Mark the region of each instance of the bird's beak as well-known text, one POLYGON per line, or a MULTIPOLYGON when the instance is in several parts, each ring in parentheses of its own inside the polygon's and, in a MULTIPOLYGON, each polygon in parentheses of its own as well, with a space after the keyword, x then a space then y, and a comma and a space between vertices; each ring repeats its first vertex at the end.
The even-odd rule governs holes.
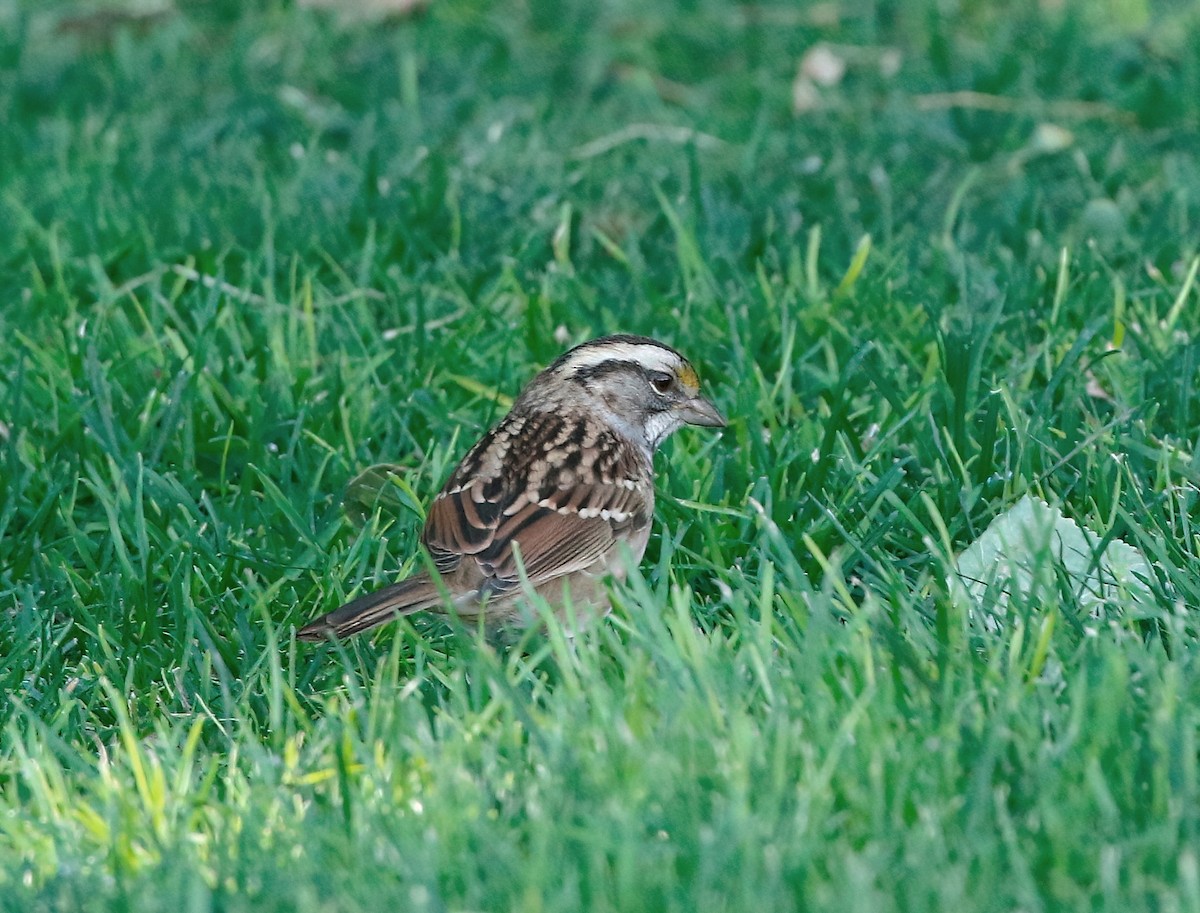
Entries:
POLYGON ((726 426, 726 420, 714 405, 707 399, 698 395, 678 406, 678 415, 687 424, 699 426, 722 427, 726 426))

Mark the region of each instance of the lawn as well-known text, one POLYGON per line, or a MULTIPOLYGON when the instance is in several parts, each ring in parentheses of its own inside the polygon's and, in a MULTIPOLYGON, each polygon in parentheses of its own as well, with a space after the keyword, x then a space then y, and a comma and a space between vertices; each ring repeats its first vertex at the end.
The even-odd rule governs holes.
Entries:
POLYGON ((435 0, 413 13, 366 14, 287 3, 71 3, 0 0, 0 910, 173 911, 1200 911, 1200 509, 1200 6, 1183 0, 738 4, 701 0, 435 0), (571 343, 615 330, 656 335, 688 354, 731 423, 723 432, 683 431, 659 453, 656 530, 640 574, 616 591, 615 613, 572 641, 556 626, 509 649, 440 621, 415 617, 344 645, 297 643, 294 628, 413 565, 423 506, 520 385, 571 343), (1097 609, 1048 547, 1034 554, 1030 579, 1000 580, 981 603, 957 586, 956 560, 1027 497, 1050 504, 1105 546, 1125 544, 1145 561, 1139 596, 1120 586, 1097 609), (377 463, 395 464, 386 485, 349 484, 377 463))

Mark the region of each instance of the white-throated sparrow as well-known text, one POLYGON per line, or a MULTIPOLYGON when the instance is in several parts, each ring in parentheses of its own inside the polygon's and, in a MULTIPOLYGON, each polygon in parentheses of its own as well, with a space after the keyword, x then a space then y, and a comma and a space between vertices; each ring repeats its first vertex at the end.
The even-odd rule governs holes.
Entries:
POLYGON ((418 610, 452 610, 462 618, 504 623, 519 619, 520 564, 530 585, 551 603, 606 608, 605 577, 624 578, 624 560, 640 561, 647 544, 654 505, 653 453, 670 434, 685 424, 721 427, 726 421, 711 402, 699 394, 699 378, 689 362, 670 346, 644 336, 612 335, 586 342, 566 352, 525 387, 508 414, 468 452, 430 506, 421 538, 439 578, 426 570, 356 599, 302 627, 297 636, 307 640, 356 634, 418 610))

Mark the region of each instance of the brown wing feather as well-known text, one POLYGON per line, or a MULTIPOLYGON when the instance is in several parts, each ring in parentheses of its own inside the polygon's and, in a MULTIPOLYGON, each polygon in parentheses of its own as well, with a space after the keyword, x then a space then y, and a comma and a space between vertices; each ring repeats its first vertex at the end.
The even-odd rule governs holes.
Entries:
POLYGON ((614 545, 615 540, 611 524, 600 518, 585 519, 573 514, 561 514, 554 510, 537 508, 533 515, 513 536, 498 538, 491 549, 478 557, 480 567, 489 579, 488 587, 495 592, 502 592, 515 586, 519 579, 517 550, 528 578, 535 587, 544 582, 590 566, 614 545))
POLYGON ((633 448, 604 427, 570 424, 555 413, 511 417, 491 432, 464 459, 428 512, 422 540, 441 573, 455 576, 458 583, 493 595, 513 589, 519 580, 514 542, 533 586, 590 566, 615 544, 617 531, 649 523, 653 494, 651 469, 633 448), (523 478, 505 477, 500 470, 504 456, 531 469, 523 478), (590 437, 592 463, 581 468, 578 447, 564 446, 590 437), (578 480, 581 473, 591 475, 589 483, 578 480), (532 456, 522 460, 515 451, 532 456))
MULTIPOLYGON (((519 577, 513 544, 519 551, 528 577, 534 585, 588 566, 602 556, 615 542, 613 522, 600 516, 580 516, 577 508, 567 508, 568 512, 560 513, 555 502, 566 498, 542 498, 544 504, 525 503, 509 516, 500 515, 494 523, 464 534, 461 524, 463 513, 461 505, 465 491, 438 499, 428 513, 424 535, 425 544, 440 571, 459 574, 463 583, 484 588, 494 594, 507 591, 517 584, 519 577)), ((583 508, 599 510, 610 506, 603 496, 620 492, 610 486, 598 486, 583 508)))

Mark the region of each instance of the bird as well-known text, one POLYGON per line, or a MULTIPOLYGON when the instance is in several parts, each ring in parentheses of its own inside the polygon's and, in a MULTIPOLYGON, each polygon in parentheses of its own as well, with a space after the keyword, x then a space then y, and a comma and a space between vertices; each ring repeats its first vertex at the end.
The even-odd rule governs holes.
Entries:
POLYGON ((660 445, 683 425, 724 427, 727 421, 711 400, 700 393, 700 377, 690 362, 673 347, 647 336, 616 334, 588 340, 565 352, 526 385, 507 414, 468 451, 429 506, 420 539, 429 557, 425 570, 357 598, 301 627, 296 637, 309 641, 346 638, 418 611, 452 612, 466 622, 483 620, 486 627, 517 625, 530 619, 521 579, 560 612, 566 603, 602 615, 610 609, 605 578, 621 581, 644 554, 649 538, 655 502, 653 458, 660 445))

